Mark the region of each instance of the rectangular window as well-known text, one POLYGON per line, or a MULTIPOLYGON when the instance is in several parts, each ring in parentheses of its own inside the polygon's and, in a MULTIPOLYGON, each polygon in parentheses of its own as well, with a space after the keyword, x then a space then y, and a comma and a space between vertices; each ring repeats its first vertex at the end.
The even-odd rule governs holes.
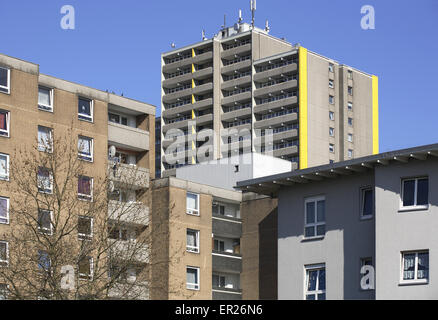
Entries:
POLYGON ((48 87, 39 86, 38 89, 38 108, 41 110, 53 112, 53 89, 47 88, 48 87))
POLYGON ((352 70, 347 70, 347 77, 348 79, 352 79, 353 78, 353 74, 352 70))
POLYGON ((353 150, 352 149, 348 149, 348 156, 349 158, 353 158, 353 150))
POLYGON ((7 266, 9 262, 9 253, 8 242, 6 241, 0 241, 0 266, 7 266))
POLYGON ((317 198, 310 198, 305 200, 305 216, 304 237, 307 238, 321 237, 325 235, 325 197, 319 197, 317 198))
POLYGON ((10 125, 10 112, 5 110, 1 110, 0 108, 0 136, 9 137, 10 133, 10 129, 9 131, 10 125))
POLYGON ((353 95, 353 87, 349 86, 348 87, 348 93, 349 95, 353 95))
POLYGON ((305 290, 305 300, 326 300, 326 276, 325 265, 319 265, 317 266, 305 266, 306 273, 305 290))
POLYGON ((349 126, 353 126, 353 118, 350 118, 349 116, 348 120, 348 124, 349 126))
POLYGON ((93 178, 85 176, 79 176, 78 179, 78 196, 80 199, 87 200, 92 200, 93 179, 93 178))
POLYGON ((10 69, 2 67, 0 67, 0 92, 6 93, 9 94, 10 92, 10 69))
POLYGON ((8 181, 9 179, 9 155, 0 153, 0 180, 4 180, 8 181))
POLYGON ((330 63, 329 63, 329 69, 328 67, 329 71, 330 72, 334 72, 334 64, 330 63))
POLYGON ((333 121, 335 120, 335 116, 334 112, 330 111, 329 112, 329 119, 333 121))
POLYGON ((353 134, 349 133, 347 137, 347 139, 349 142, 353 142, 353 134))
POLYGON ((7 300, 8 298, 8 286, 6 284, 2 283, 0 283, 0 300, 7 300))
POLYGON ((213 204, 213 214, 217 215, 221 215, 224 216, 225 214, 225 206, 218 204, 213 204))
POLYGON ((199 273, 200 269, 197 267, 188 267, 186 268, 187 276, 187 289, 194 290, 199 290, 200 288, 199 273))
POLYGON ((416 208, 423 209, 421 208, 427 209, 429 201, 428 200, 429 189, 428 186, 428 177, 421 177, 423 178, 418 178, 402 179, 402 207, 409 209, 409 208, 418 209, 416 208))
POLYGON ((93 258, 91 257, 85 257, 80 260, 78 265, 79 277, 81 279, 88 280, 92 280, 93 276, 93 258))
POLYGON ((402 268, 401 283, 411 283, 415 282, 422 283, 427 283, 429 278, 429 253, 428 249, 423 251, 411 252, 402 252, 402 268))
POLYGON ((188 252, 199 253, 199 234, 200 234, 199 230, 197 230, 187 229, 187 238, 186 249, 188 252))
POLYGON ((79 159, 91 162, 93 162, 93 139, 88 137, 83 136, 79 136, 78 139, 78 155, 79 159))
POLYGON ((330 104, 334 104, 334 96, 331 96, 330 94, 329 98, 329 102, 330 104))
POLYGON ((199 215, 199 194, 196 194, 187 192, 186 202, 187 210, 187 214, 195 215, 199 215))
POLYGON ((9 198, 4 197, 0 197, 0 224, 9 224, 9 198))
POLYGON ((334 81, 330 79, 329 80, 329 88, 334 88, 334 81))
POLYGON ((44 152, 52 152, 53 148, 53 132, 52 128, 50 128, 42 126, 38 126, 38 150, 44 152))
POLYGON ((361 212, 361 218, 365 219, 366 218, 371 218, 373 215, 374 207, 373 194, 372 188, 364 188, 362 189, 361 190, 361 209, 360 214, 361 212))
POLYGON ((214 242, 214 248, 212 248, 216 251, 223 252, 225 251, 225 243, 224 241, 215 239, 214 242))
POLYGON ((49 169, 41 167, 38 168, 37 179, 38 191, 43 193, 47 193, 49 194, 53 193, 53 178, 51 173, 49 169))
POLYGON ((42 271, 49 272, 51 267, 51 261, 48 252, 41 250, 39 250, 38 253, 38 269, 42 271))
POLYGON ((81 240, 91 240, 93 236, 93 218, 89 217, 81 216, 78 219, 78 238, 81 240))
POLYGON ((108 115, 109 121, 115 123, 124 125, 128 125, 128 118, 124 116, 117 114, 112 113, 108 113, 108 115))
POLYGON ((349 111, 352 111, 353 107, 353 103, 352 102, 348 102, 347 107, 349 111))
POLYGON ((78 119, 92 122, 93 120, 93 101, 88 99, 82 98, 78 98, 78 119))
POLYGON ((39 209, 38 212, 38 230, 42 233, 49 234, 47 235, 52 235, 53 227, 52 223, 53 219, 52 215, 53 215, 52 211, 39 209))
POLYGON ((334 132, 335 129, 330 127, 329 130, 329 136, 333 136, 332 137, 335 135, 334 132))
POLYGON ((329 152, 334 153, 334 144, 329 144, 329 152))
POLYGON ((212 286, 218 288, 224 288, 226 283, 226 281, 225 276, 224 276, 213 274, 212 277, 212 286))

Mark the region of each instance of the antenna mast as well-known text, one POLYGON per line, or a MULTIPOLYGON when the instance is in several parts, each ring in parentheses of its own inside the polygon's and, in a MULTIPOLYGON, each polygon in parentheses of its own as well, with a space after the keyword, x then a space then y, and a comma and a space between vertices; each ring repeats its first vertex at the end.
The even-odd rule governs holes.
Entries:
POLYGON ((255 22, 255 18, 256 4, 256 0, 251 0, 250 4, 250 8, 252 13, 252 19, 251 23, 253 29, 254 28, 255 22))

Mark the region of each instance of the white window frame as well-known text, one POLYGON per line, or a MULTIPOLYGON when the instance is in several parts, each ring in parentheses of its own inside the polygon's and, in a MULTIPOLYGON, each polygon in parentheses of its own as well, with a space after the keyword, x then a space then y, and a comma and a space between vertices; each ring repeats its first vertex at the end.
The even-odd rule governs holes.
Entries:
POLYGON ((353 124, 354 122, 352 117, 348 117, 347 120, 347 122, 349 126, 353 126, 353 124))
POLYGON ((94 160, 94 140, 93 138, 81 135, 79 135, 78 138, 78 155, 79 159, 85 161, 89 162, 93 162, 94 160), (79 148, 79 139, 81 139, 81 138, 85 140, 87 140, 87 139, 91 141, 90 146, 90 156, 84 153, 83 154, 79 148))
POLYGON ((320 196, 316 197, 306 198, 304 202, 304 231, 303 235, 304 239, 317 239, 324 238, 326 233, 326 229, 323 235, 317 235, 317 227, 321 225, 327 226, 326 225, 326 200, 325 196, 320 196), (315 221, 312 223, 307 223, 307 203, 309 203, 311 202, 315 203, 315 211, 314 215, 315 221), (318 222, 317 219, 317 202, 323 200, 324 200, 324 214, 325 212, 324 221, 322 222, 318 222), (314 236, 307 237, 306 234, 306 228, 308 227, 313 227, 315 232, 314 231, 314 236))
POLYGON ((335 135, 335 129, 333 127, 329 127, 329 136, 334 137, 335 135))
POLYGON ((354 154, 354 153, 353 149, 348 149, 347 154, 349 158, 353 158, 354 154))
MULTIPOLYGON (((321 264, 309 265, 304 266, 304 300, 307 300, 307 295, 312 294, 316 295, 315 296, 315 300, 318 300, 318 295, 321 294, 325 294, 326 296, 326 289, 322 290, 319 290, 319 272, 322 270, 326 271, 325 272, 325 286, 327 289, 327 274, 326 267, 324 263, 321 264), (316 290, 312 291, 308 291, 309 273, 311 271, 318 271, 316 286, 316 290)), ((327 295, 326 298, 327 300, 327 295)))
POLYGON ((372 187, 370 186, 365 186, 367 187, 362 187, 360 190, 360 218, 361 220, 365 220, 372 219, 374 216, 374 191, 372 187), (364 215, 365 195, 366 191, 371 191, 372 211, 370 215, 364 215))
POLYGON ((200 241, 199 243, 200 235, 200 230, 197 230, 188 228, 187 230, 186 228, 186 250, 187 252, 196 253, 200 253, 200 241), (187 233, 189 232, 194 232, 195 234, 195 236, 196 246, 189 246, 187 243, 187 233))
MULTIPOLYGON (((53 176, 52 172, 48 169, 46 168, 42 168, 45 169, 49 172, 49 180, 50 184, 48 189, 44 189, 44 191, 38 184, 38 192, 46 194, 53 194, 53 176)), ((37 182, 39 185, 38 171, 37 173, 37 182)))
POLYGON ((10 160, 10 156, 8 154, 0 153, 0 155, 6 157, 6 166, 7 164, 6 171, 6 175, 4 176, 0 176, 0 180, 9 181, 9 174, 10 160))
POLYGON ((88 274, 80 273, 79 267, 79 263, 78 266, 78 275, 80 280, 90 280, 90 282, 93 278, 94 272, 94 261, 93 257, 88 256, 83 259, 88 259, 90 268, 90 274, 88 274))
POLYGON ((83 216, 79 216, 78 219, 78 239, 83 240, 92 240, 93 236, 93 232, 94 220, 92 217, 83 216), (82 233, 79 232, 79 219, 83 219, 91 221, 90 222, 90 234, 86 234, 82 233))
POLYGON ((197 274, 197 277, 198 283, 188 283, 186 279, 186 288, 189 290, 193 290, 198 291, 200 290, 200 268, 198 267, 191 266, 187 266, 186 269, 186 277, 187 279, 187 273, 188 269, 191 269, 196 270, 197 274))
POLYGON ((49 129, 49 134, 50 144, 51 144, 50 148, 46 148, 44 145, 43 146, 39 140, 38 141, 38 151, 52 153, 53 151, 53 128, 47 127, 40 125, 38 125, 38 130, 40 127, 43 128, 49 129))
POLYGON ((335 113, 333 111, 329 111, 329 118, 331 121, 335 121, 335 113))
POLYGON ((330 142, 329 147, 329 151, 330 153, 334 153, 335 152, 335 148, 334 150, 335 147, 334 144, 331 144, 330 142))
POLYGON ((129 126, 129 120, 128 116, 124 115, 121 114, 116 112, 110 111, 108 111, 108 120, 110 123, 114 123, 119 124, 124 126, 129 126), (119 122, 111 121, 110 118, 110 114, 114 115, 119 116, 119 122), (123 124, 122 122, 122 118, 125 118, 126 120, 126 125, 123 124))
POLYGON ((226 286, 226 277, 225 275, 221 275, 216 273, 213 273, 212 276, 213 279, 215 276, 218 277, 219 281, 219 285, 215 285, 214 284, 213 289, 216 288, 226 288, 227 284, 226 286), (220 279, 223 278, 224 282, 224 286, 220 286, 220 281, 221 283, 220 279))
POLYGON ((334 88, 334 80, 330 79, 329 80, 328 84, 329 88, 334 88))
POLYGON ((401 257, 400 278, 400 284, 427 284, 429 283, 430 273, 430 251, 428 250, 417 250, 411 251, 413 250, 409 251, 402 251, 401 253, 401 257), (407 280, 403 279, 404 265, 404 256, 408 254, 415 254, 415 265, 414 274, 415 278, 411 280, 407 280), (428 277, 425 279, 418 279, 418 254, 422 254, 420 253, 427 253, 429 257, 428 260, 429 260, 428 271, 428 277))
POLYGON ((10 205, 10 199, 7 197, 0 196, 0 199, 6 200, 7 205, 6 206, 6 217, 1 219, 5 219, 7 221, 3 222, 0 221, 0 224, 9 224, 10 219, 9 215, 10 205))
POLYGON ((333 63, 329 63, 328 69, 330 73, 331 71, 333 74, 334 70, 334 64, 333 63))
POLYGON ((78 97, 78 107, 79 105, 79 100, 85 100, 90 102, 90 115, 79 113, 79 109, 78 112, 78 119, 82 121, 93 122, 94 116, 94 100, 83 97, 79 96, 81 97, 78 97))
POLYGON ((6 244, 6 260, 0 260, 0 266, 8 266, 9 264, 9 245, 8 241, 2 240, 1 239, 0 243, 2 243, 6 244))
POLYGON ((38 109, 42 111, 51 112, 53 113, 53 109, 54 101, 53 102, 54 94, 54 89, 43 85, 39 85, 38 87, 38 91, 41 88, 49 91, 50 101, 50 105, 41 104, 38 100, 38 109))
POLYGON ((347 103, 347 109, 351 111, 353 110, 353 102, 349 101, 347 103))
POLYGON ((6 115, 6 120, 7 130, 0 129, 0 137, 10 137, 10 124, 11 112, 7 110, 3 109, 0 109, 0 111, 3 111, 6 115))
POLYGON ((348 133, 347 137, 347 141, 352 143, 353 141, 353 134, 352 133, 348 133))
POLYGON ((38 210, 38 214, 39 216, 40 212, 48 212, 50 216, 50 228, 45 228, 39 225, 39 222, 38 225, 38 230, 41 234, 42 233, 49 235, 52 235, 53 233, 53 211, 44 209, 40 209, 38 210))
POLYGON ((188 192, 187 191, 186 198, 186 213, 190 215, 200 216, 200 195, 196 193, 188 192), (194 195, 196 196, 197 208, 199 209, 188 208, 187 205, 187 198, 190 193, 190 195, 194 195))
POLYGON ((426 210, 429 208, 430 196, 430 186, 429 184, 428 191, 428 204, 424 205, 417 205, 418 185, 418 180, 423 179, 428 179, 428 185, 429 183, 429 177, 427 176, 420 176, 418 177, 402 178, 401 181, 400 205, 400 211, 419 210, 426 210), (404 206, 403 204, 404 188, 404 183, 405 181, 409 181, 411 180, 415 180, 414 195, 414 205, 410 206, 404 206))
POLYGON ((10 90, 11 86, 10 81, 10 77, 11 71, 10 73, 10 68, 5 67, 1 66, 0 67, 2 69, 7 70, 7 86, 0 85, 0 88, 3 90, 0 90, 0 93, 10 94, 10 90), (5 90, 7 91, 4 91, 5 90))
POLYGON ((335 97, 333 95, 329 95, 329 104, 333 105, 334 103, 335 105, 335 97))
MULTIPOLYGON (((91 185, 90 188, 90 195, 84 194, 82 194, 78 192, 78 198, 81 200, 88 201, 92 201, 93 199, 93 192, 94 178, 92 177, 81 175, 80 177, 85 177, 90 178, 91 185)), ((79 185, 79 176, 78 178, 78 183, 79 185)))

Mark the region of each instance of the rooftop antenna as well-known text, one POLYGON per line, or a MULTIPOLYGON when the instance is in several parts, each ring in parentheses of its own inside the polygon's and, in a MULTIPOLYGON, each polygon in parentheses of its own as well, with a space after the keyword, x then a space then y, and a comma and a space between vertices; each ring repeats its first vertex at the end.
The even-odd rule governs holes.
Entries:
POLYGON ((242 18, 242 11, 243 10, 239 9, 239 16, 238 23, 241 23, 243 19, 242 18))
POLYGON ((172 42, 171 45, 172 48, 175 48, 176 46, 174 42, 172 42))
POLYGON ((203 28, 202 33, 202 39, 203 41, 206 40, 205 31, 203 28))
POLYGON ((251 0, 250 4, 250 8, 252 13, 252 18, 251 22, 252 28, 254 28, 255 20, 256 3, 256 0, 251 0))
POLYGON ((222 27, 222 28, 226 28, 226 16, 224 13, 224 23, 222 27))
POLYGON ((267 20, 266 19, 265 26, 265 30, 268 34, 270 30, 269 24, 269 21, 267 20))

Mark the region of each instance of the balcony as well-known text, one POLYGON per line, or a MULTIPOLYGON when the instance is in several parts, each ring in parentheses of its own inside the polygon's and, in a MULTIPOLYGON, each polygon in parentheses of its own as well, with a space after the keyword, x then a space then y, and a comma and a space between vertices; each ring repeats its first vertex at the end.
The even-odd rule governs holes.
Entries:
POLYGON ((293 63, 288 65, 277 68, 272 69, 256 73, 254 76, 254 81, 258 82, 265 79, 283 74, 295 72, 297 71, 297 63, 293 63))
POLYGON ((234 289, 219 287, 214 287, 213 285, 212 290, 212 300, 241 300, 242 298, 242 290, 240 289, 234 289))
POLYGON ((149 300, 149 287, 147 282, 135 282, 133 283, 115 283, 113 287, 109 289, 108 297, 112 299, 124 299, 145 300, 149 300))
POLYGON ((247 108, 240 109, 229 112, 222 114, 221 119, 223 121, 227 121, 232 120, 236 118, 244 117, 247 118, 252 113, 252 109, 251 107, 247 107, 247 108))
POLYGON ((247 52, 249 53, 251 50, 251 43, 249 43, 244 45, 243 45, 232 48, 221 52, 221 58, 227 59, 228 58, 234 57, 237 53, 237 55, 242 55, 247 52))
POLYGON ((140 202, 128 202, 126 203, 118 201, 110 200, 108 204, 108 219, 119 221, 123 223, 127 223, 141 225, 145 226, 149 224, 149 207, 140 202))
POLYGON ((247 100, 251 99, 251 91, 246 91, 248 92, 244 92, 240 93, 230 96, 222 98, 221 103, 223 105, 229 105, 242 100, 247 100))
POLYGON ((171 129, 180 129, 187 128, 189 122, 195 122, 196 127, 197 126, 204 125, 213 121, 213 114, 208 114, 204 115, 194 118, 196 119, 188 119, 164 125, 163 128, 163 132, 166 132, 171 129))
POLYGON ((289 146, 289 147, 273 150, 273 156, 275 157, 279 157, 289 155, 294 155, 298 154, 298 146, 289 146))
POLYGON ((229 273, 242 273, 242 258, 240 254, 234 254, 225 252, 217 251, 212 251, 212 267, 214 271, 229 273))
POLYGON ((254 91, 254 97, 259 97, 268 95, 270 93, 278 92, 282 90, 286 90, 292 88, 296 88, 297 86, 297 80, 289 80, 291 81, 287 81, 269 86, 263 87, 264 88, 259 88, 254 91))
POLYGON ((122 241, 122 240, 109 239, 108 241, 111 257, 116 260, 121 260, 128 261, 132 263, 149 263, 149 246, 144 243, 138 243, 137 241, 133 240, 122 241))
POLYGON ((225 237, 234 238, 241 238, 242 232, 242 223, 240 219, 225 216, 217 215, 213 215, 212 224, 212 231, 214 235, 225 237))
POLYGON ((250 58, 247 60, 243 61, 232 64, 225 66, 222 67, 221 72, 222 74, 226 74, 234 72, 236 70, 237 70, 250 67, 252 63, 250 58))
POLYGON ((255 122, 254 127, 256 129, 262 129, 267 128, 270 126, 278 125, 283 123, 284 124, 292 122, 297 121, 298 117, 297 113, 295 112, 271 118, 268 119, 260 120, 259 120, 255 122))
POLYGON ((138 151, 149 151, 150 147, 149 132, 140 129, 127 126, 111 122, 108 122, 108 139, 109 143, 113 142, 119 146, 138 151))
POLYGON ((146 189, 149 187, 149 183, 150 175, 148 169, 132 165, 120 163, 108 163, 109 179, 113 181, 116 187, 131 189, 133 190, 146 189))

